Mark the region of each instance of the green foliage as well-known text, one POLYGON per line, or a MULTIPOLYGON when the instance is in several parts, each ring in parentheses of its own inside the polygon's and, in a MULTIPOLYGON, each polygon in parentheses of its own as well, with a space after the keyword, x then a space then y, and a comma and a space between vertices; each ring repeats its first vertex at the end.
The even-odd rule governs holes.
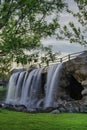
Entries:
POLYGON ((62 28, 61 26, 62 37, 63 39, 66 38, 69 40, 70 40, 71 43, 74 42, 78 43, 82 45, 87 45, 87 0, 73 0, 76 2, 78 9, 78 11, 76 12, 72 11, 69 7, 67 10, 67 12, 73 16, 78 22, 78 26, 76 25, 71 21, 69 24, 69 25, 66 26, 66 25, 62 28))
POLYGON ((16 112, 4 110, 1 110, 0 113, 0 129, 3 130, 28 130, 26 129, 33 130, 87 130, 87 125, 86 121, 87 117, 87 114, 67 114, 69 113, 65 114, 66 113, 60 114, 52 114, 46 113, 32 114, 20 112, 16 112))
MULTIPOLYGON (((59 28, 58 17, 58 13, 61 12, 64 7, 64 3, 63 0, 50 0, 52 1, 46 0, 18 0, 1 0, 0 5, 0 54, 4 54, 4 62, 9 65, 10 62, 10 70, 12 62, 23 63, 21 64, 26 64, 29 59, 32 59, 32 55, 27 58, 27 54, 23 51, 26 50, 30 51, 31 49, 35 49, 40 47, 41 43, 41 38, 54 35, 57 28, 59 28), (47 18, 53 15, 53 13, 57 14, 52 19, 51 18, 49 23, 47 20, 47 18), (6 61, 7 57, 9 60, 9 62, 6 61)), ((2 61, 2 66, 6 65, 3 62, 2 61)))
POLYGON ((50 46, 42 48, 43 55, 41 57, 41 63, 46 63, 44 64, 49 65, 50 62, 55 62, 58 56, 59 54, 60 56, 60 52, 56 53, 58 52, 54 53, 52 51, 52 46, 50 46))
POLYGON ((7 91, 7 87, 1 86, 0 87, 0 101, 4 101, 6 97, 7 91))

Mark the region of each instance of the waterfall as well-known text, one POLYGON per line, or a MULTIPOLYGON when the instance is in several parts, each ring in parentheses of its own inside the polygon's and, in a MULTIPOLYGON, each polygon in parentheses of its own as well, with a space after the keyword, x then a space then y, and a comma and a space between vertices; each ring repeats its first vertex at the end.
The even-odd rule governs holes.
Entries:
POLYGON ((46 78, 43 83, 42 75, 44 68, 35 69, 30 71, 25 71, 13 73, 9 81, 8 93, 7 95, 6 102, 7 104, 18 105, 22 105, 26 106, 27 109, 36 108, 42 108, 40 109, 51 107, 57 107, 58 90, 59 86, 60 75, 60 71, 62 66, 62 64, 55 64, 50 66, 46 68, 48 68, 46 72, 45 73, 47 72, 47 74, 46 78), (44 83, 43 85, 41 84, 44 83))
POLYGON ((20 104, 24 105, 28 108, 35 108, 39 107, 38 104, 38 103, 42 96, 42 94, 41 89, 42 91, 41 86, 41 76, 43 68, 39 68, 41 69, 36 69, 30 72, 29 76, 27 77, 26 81, 23 86, 22 94, 20 104))
POLYGON ((29 73, 26 74, 24 82, 23 81, 23 86, 22 91, 20 104, 25 105, 26 105, 28 94, 28 92, 30 92, 32 80, 35 72, 36 70, 36 69, 32 71, 28 74, 29 73))
POLYGON ((20 73, 16 87, 15 92, 15 101, 14 99, 15 104, 19 104, 19 103, 21 96, 22 86, 24 78, 26 72, 24 71, 20 73))
POLYGON ((6 103, 10 104, 9 103, 13 104, 15 98, 15 94, 17 82, 19 77, 20 72, 16 72, 18 73, 13 73, 9 81, 9 83, 8 87, 9 85, 8 90, 6 101, 6 103))
POLYGON ((37 69, 34 75, 33 80, 31 85, 31 89, 30 92, 28 91, 29 92, 28 95, 28 106, 27 104, 28 108, 38 108, 39 107, 38 103, 42 98, 42 94, 41 81, 41 77, 43 68, 39 68, 41 69, 37 69))
POLYGON ((51 66, 48 68, 47 80, 46 87, 47 85, 46 91, 45 106, 45 108, 52 107, 57 107, 57 96, 58 94, 57 95, 58 91, 59 80, 61 79, 59 79, 61 67, 62 67, 62 66, 61 62, 60 64, 51 66))

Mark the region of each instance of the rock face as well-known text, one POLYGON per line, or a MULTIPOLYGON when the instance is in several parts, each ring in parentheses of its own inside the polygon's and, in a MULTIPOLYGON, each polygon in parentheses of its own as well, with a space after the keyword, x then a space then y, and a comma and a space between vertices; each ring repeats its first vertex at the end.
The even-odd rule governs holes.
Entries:
POLYGON ((68 80, 70 75, 70 78, 71 76, 70 80, 67 81, 70 81, 71 79, 71 83, 69 85, 72 87, 69 89, 73 89, 71 91, 72 94, 69 94, 72 96, 70 97, 75 96, 75 98, 73 99, 78 100, 78 99, 81 100, 81 104, 82 106, 81 110, 86 112, 87 110, 86 111, 87 99, 87 51, 86 51, 84 52, 78 56, 76 58, 64 63, 63 66, 65 71, 68 76, 68 80), (73 79, 77 80, 74 82, 73 82, 74 80, 73 79), (76 96, 74 95, 78 95, 78 97, 76 96))
POLYGON ((65 63, 64 64, 65 69, 67 73, 71 73, 78 81, 78 82, 82 83, 83 81, 83 85, 85 80, 85 86, 87 83, 87 51, 85 51, 85 52, 76 57, 76 58, 69 61, 65 63))

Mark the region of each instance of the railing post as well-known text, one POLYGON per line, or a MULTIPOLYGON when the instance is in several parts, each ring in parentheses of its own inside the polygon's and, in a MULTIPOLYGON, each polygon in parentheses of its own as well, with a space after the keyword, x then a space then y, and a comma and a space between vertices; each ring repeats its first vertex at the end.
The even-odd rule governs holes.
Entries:
POLYGON ((47 66, 49 66, 49 60, 46 61, 47 66))
POLYGON ((62 58, 60 58, 60 62, 62 62, 62 58))
POLYGON ((41 68, 41 64, 39 64, 39 68, 41 68))
POLYGON ((68 56, 68 60, 70 61, 70 53, 68 56))

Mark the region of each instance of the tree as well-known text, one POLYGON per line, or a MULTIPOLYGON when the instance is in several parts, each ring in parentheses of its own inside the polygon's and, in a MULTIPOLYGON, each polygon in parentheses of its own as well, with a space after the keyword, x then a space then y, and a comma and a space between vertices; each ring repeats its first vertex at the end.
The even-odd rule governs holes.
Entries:
POLYGON ((77 26, 71 21, 68 26, 66 25, 64 25, 63 28, 62 26, 60 30, 62 31, 60 31, 63 35, 60 37, 64 38, 68 38, 68 41, 69 39, 71 43, 74 42, 78 43, 85 46, 86 44, 87 46, 87 0, 73 0, 76 2, 78 9, 78 11, 76 12, 74 12, 68 8, 67 11, 68 13, 72 14, 74 18, 76 18, 78 22, 78 26, 77 26))
POLYGON ((14 0, 3 0, 1 1, 0 12, 1 16, 0 17, 0 25, 1 33, 0 35, 2 40, 0 42, 1 42, 0 47, 1 52, 6 54, 9 53, 17 58, 18 56, 23 54, 24 55, 23 49, 25 49, 29 50, 33 48, 38 47, 40 44, 40 39, 43 37, 51 36, 51 35, 55 34, 55 31, 58 26, 59 28, 59 25, 57 21, 57 17, 55 17, 49 22, 47 21, 47 17, 52 15, 53 12, 59 13, 57 12, 61 11, 64 6, 64 2, 63 4, 62 0, 50 0, 52 1, 46 0, 18 0, 20 1, 14 0))
MULTIPOLYGON (((55 35, 55 32, 58 27, 59 29, 58 16, 59 12, 61 12, 65 5, 66 4, 62 1, 64 0, 0 0, 0 55, 4 55, 2 58, 4 57, 4 63, 2 59, 1 61, 3 67, 6 66, 6 63, 11 65, 11 64, 13 61, 19 63, 26 64, 28 60, 30 62, 32 56, 35 56, 33 55, 27 56, 24 50, 29 50, 39 48, 41 44, 41 38, 53 35, 55 35), (51 18, 50 19, 49 21, 47 20, 49 17, 54 15, 55 12, 55 16, 51 18), (9 62, 5 61, 7 58, 9 62)), ((11 66, 10 67, 11 69, 11 66)))

